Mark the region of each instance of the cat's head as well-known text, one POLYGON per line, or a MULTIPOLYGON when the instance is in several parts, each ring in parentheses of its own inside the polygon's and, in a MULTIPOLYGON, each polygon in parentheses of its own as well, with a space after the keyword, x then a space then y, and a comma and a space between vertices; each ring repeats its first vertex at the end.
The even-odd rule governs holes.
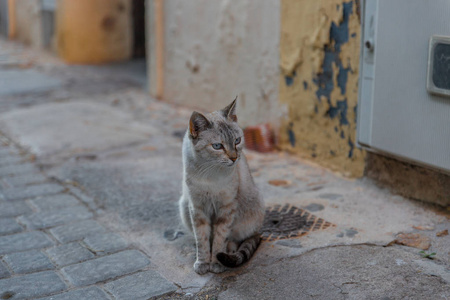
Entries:
POLYGON ((222 166, 233 167, 239 160, 244 143, 244 138, 242 129, 237 125, 236 106, 236 99, 229 105, 221 110, 205 115, 194 111, 191 116, 189 124, 189 131, 188 133, 197 157, 203 162, 222 166))

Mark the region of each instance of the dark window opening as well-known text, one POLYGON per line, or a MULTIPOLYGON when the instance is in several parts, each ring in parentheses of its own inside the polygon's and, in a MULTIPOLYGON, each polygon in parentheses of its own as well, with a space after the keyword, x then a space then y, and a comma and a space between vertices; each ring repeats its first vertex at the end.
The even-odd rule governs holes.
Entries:
POLYGON ((145 22, 145 0, 133 0, 132 4, 133 28, 133 36, 134 40, 133 45, 133 58, 144 58, 146 55, 146 45, 145 22))

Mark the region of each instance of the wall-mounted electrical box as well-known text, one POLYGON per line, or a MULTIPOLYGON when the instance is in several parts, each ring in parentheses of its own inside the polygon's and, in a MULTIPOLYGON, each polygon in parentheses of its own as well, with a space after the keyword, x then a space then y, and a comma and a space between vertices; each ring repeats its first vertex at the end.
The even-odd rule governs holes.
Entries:
POLYGON ((381 152, 395 157, 450 172, 450 1, 446 0, 425 1, 421 0, 367 0, 362 2, 361 14, 362 18, 362 27, 359 88, 358 117, 358 143, 370 151, 381 152))

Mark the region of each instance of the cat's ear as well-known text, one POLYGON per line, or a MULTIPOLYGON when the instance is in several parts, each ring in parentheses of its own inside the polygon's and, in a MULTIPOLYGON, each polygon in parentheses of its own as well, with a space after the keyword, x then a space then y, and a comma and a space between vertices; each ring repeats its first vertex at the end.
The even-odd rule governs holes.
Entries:
POLYGON ((221 111, 224 117, 229 119, 235 122, 237 122, 237 117, 235 112, 236 108, 237 96, 236 97, 232 103, 223 109, 221 111))
POLYGON ((197 138, 199 133, 204 130, 205 130, 211 126, 210 122, 208 120, 205 116, 198 112, 194 111, 191 116, 189 124, 189 130, 190 134, 193 138, 197 138))

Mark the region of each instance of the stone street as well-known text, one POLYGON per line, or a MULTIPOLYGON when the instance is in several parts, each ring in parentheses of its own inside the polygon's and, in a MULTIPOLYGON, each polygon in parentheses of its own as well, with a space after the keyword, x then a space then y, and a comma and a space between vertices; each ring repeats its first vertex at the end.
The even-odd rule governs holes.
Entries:
MULTIPOLYGON (((267 208, 277 219, 265 228, 262 244, 248 265, 216 275, 211 273, 201 276, 192 271, 195 257, 194 240, 182 226, 178 214, 177 202, 181 192, 181 141, 193 109, 158 101, 150 97, 132 68, 120 65, 94 67, 66 65, 52 55, 0 40, 0 299, 350 299, 450 299, 450 237, 444 233, 450 229, 449 211, 392 194, 367 179, 348 179, 309 162, 282 152, 263 154, 247 150, 247 156, 255 181, 264 196, 267 208), (283 231, 281 224, 290 217, 305 220, 305 226, 283 231)), ((216 108, 224 107, 231 99, 221 99, 216 108)))

